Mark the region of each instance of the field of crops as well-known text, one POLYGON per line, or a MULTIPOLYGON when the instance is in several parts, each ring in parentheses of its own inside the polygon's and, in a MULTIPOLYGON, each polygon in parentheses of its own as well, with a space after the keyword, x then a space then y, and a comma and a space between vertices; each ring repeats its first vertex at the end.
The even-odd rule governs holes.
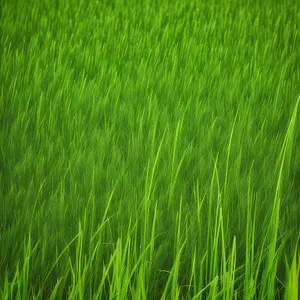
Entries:
POLYGON ((1 0, 0 35, 0 299, 70 299, 130 299, 135 300, 178 299, 245 299, 274 299, 297 300, 299 291, 300 260, 300 1, 202 0, 56 0, 1 0))

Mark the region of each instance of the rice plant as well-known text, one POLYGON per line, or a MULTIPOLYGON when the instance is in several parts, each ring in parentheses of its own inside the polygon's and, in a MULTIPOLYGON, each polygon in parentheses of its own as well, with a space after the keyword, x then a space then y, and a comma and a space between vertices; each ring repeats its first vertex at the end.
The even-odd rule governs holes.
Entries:
POLYGON ((300 4, 296 1, 247 1, 111 0, 85 1, 81 0, 41 1, 2 0, 1 4, 0 145, 0 299, 245 299, 299 299, 300 177, 300 89, 299 32, 300 4))

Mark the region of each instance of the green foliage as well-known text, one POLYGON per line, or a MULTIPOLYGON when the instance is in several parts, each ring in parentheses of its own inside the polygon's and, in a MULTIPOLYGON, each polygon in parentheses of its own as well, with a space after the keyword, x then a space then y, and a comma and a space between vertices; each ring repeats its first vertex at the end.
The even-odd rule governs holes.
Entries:
POLYGON ((300 8, 296 1, 289 0, 278 3, 251 1, 155 1, 145 0, 85 1, 81 0, 35 1, 3 0, 1 6, 0 139, 0 299, 225 299, 290 299, 298 293, 299 270, 300 152, 299 116, 300 74, 298 49, 300 42, 298 24, 300 8))

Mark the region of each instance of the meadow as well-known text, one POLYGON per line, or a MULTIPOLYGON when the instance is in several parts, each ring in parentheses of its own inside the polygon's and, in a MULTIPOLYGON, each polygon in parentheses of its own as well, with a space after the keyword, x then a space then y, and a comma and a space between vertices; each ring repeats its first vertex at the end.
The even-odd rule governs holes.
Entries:
POLYGON ((1 0, 0 37, 1 66, 0 81, 0 299, 79 299, 245 299, 277 299, 294 300, 298 298, 300 277, 300 66, 300 2, 291 0, 275 1, 205 0, 109 0, 87 1, 81 0, 41 1, 1 0))

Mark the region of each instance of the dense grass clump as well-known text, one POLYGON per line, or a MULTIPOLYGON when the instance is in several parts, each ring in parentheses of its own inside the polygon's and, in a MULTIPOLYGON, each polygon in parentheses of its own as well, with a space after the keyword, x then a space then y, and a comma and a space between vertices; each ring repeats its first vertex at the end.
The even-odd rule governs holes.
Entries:
POLYGON ((2 0, 1 4, 0 143, 0 299, 297 299, 299 282, 300 194, 300 55, 300 1, 260 1, 114 0, 86 1, 82 0, 42 1, 2 0))

